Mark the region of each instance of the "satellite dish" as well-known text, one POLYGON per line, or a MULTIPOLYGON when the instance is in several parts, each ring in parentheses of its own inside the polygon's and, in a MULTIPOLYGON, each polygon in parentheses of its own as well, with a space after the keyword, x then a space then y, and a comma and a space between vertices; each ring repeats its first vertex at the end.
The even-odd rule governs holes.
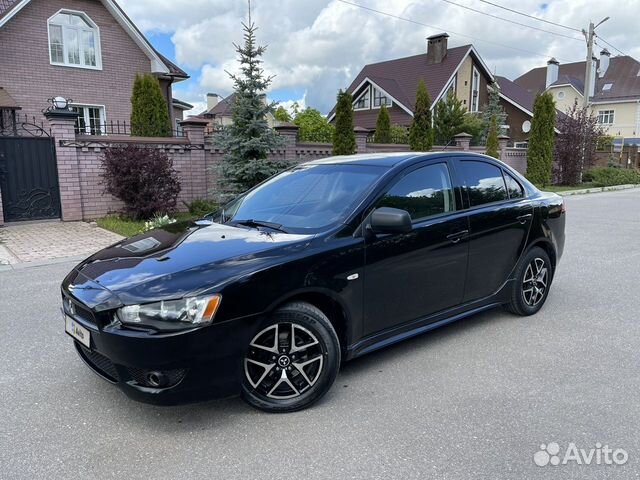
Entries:
POLYGON ((523 122, 522 127, 522 131, 525 133, 529 133, 531 129, 531 122, 528 120, 527 120, 523 122))

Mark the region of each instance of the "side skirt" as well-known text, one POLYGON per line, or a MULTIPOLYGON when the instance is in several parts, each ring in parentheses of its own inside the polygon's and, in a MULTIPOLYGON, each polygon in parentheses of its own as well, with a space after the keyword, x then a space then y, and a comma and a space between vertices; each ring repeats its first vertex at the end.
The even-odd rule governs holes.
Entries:
POLYGON ((513 281, 509 279, 496 294, 482 300, 472 302, 472 304, 455 308, 448 312, 434 315, 385 331, 374 334, 361 340, 347 348, 347 360, 355 358, 421 334, 456 321, 502 305, 508 300, 504 296, 513 281), (477 306, 472 307, 473 303, 477 306))

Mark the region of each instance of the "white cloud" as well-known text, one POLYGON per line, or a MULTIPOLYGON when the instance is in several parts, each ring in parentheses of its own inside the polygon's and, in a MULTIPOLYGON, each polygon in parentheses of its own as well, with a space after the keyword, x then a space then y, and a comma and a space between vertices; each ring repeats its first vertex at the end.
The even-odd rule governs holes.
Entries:
MULTIPOLYGON (((267 73, 275 75, 273 88, 306 91, 306 104, 326 112, 333 106, 337 89, 346 87, 362 67, 367 63, 425 52, 425 37, 444 30, 450 33, 450 46, 473 43, 491 70, 508 77, 513 78, 536 66, 544 65, 549 56, 555 56, 563 63, 585 59, 586 49, 580 33, 539 22, 472 0, 454 0, 458 3, 499 16, 577 38, 572 40, 501 21, 437 0, 349 0, 356 3, 429 25, 421 26, 347 5, 336 0, 253 0, 253 18, 259 28, 257 35, 259 43, 268 45, 264 66, 267 73)), ((241 21, 246 20, 246 2, 237 0, 191 0, 188 4, 171 0, 120 0, 124 7, 143 30, 170 33, 175 44, 178 63, 201 72, 198 78, 191 80, 187 96, 202 95, 210 90, 224 95, 230 93, 232 85, 225 70, 236 71, 237 65, 233 42, 242 42, 241 21)), ((581 28, 586 27, 590 19, 598 20, 608 15, 612 18, 598 28, 599 35, 628 54, 640 58, 636 17, 630 13, 637 11, 637 0, 568 1, 546 0, 520 0, 512 8, 559 23, 581 28)))

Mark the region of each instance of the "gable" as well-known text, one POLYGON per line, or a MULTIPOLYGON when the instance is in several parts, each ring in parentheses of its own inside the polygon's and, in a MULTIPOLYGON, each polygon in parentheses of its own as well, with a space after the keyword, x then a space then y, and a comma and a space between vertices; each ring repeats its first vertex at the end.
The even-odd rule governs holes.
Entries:
MULTIPOLYGON (((389 94, 395 104, 411 115, 414 108, 418 83, 422 78, 425 82, 433 105, 443 96, 446 87, 450 85, 466 59, 471 58, 474 65, 490 83, 494 78, 471 44, 459 47, 449 48, 446 55, 440 64, 427 63, 427 53, 366 65, 351 83, 347 90, 351 94, 357 93, 366 80, 377 85, 389 94)), ((329 114, 328 119, 332 119, 335 113, 335 106, 329 114)))
MULTIPOLYGON (((150 62, 152 72, 157 74, 175 77, 179 79, 189 78, 187 74, 157 52, 142 33, 138 29, 120 7, 114 0, 74 0, 65 3, 61 8, 68 8, 74 10, 82 10, 82 3, 88 3, 91 1, 99 1, 120 26, 131 38, 142 52, 146 55, 150 62)), ((4 27, 13 18, 17 15, 29 4, 33 1, 42 1, 40 0, 0 0, 0 28, 4 27)))

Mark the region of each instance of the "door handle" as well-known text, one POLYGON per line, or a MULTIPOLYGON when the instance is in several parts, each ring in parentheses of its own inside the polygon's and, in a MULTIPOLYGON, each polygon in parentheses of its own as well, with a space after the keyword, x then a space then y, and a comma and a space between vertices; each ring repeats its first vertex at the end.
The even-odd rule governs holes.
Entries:
POLYGON ((447 235, 447 239, 454 243, 454 244, 459 242, 462 238, 463 237, 469 233, 469 231, 467 230, 463 230, 458 232, 447 235))
POLYGON ((532 217, 532 214, 528 213, 530 214, 526 214, 518 216, 517 219, 521 224, 525 224, 526 223, 528 219, 532 217))

